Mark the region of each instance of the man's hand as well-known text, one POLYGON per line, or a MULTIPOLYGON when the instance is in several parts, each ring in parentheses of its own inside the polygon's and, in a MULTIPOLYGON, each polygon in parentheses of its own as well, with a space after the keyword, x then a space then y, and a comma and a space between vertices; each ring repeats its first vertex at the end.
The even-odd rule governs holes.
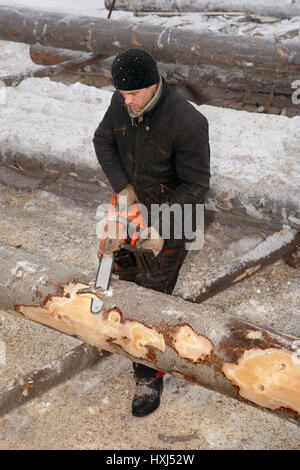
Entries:
POLYGON ((115 251, 119 250, 122 240, 126 239, 127 235, 127 228, 122 224, 118 222, 113 221, 109 221, 105 229, 102 237, 102 241, 100 244, 100 252, 104 254, 111 254, 115 251))
POLYGON ((120 212, 124 211, 128 211, 132 205, 136 202, 138 202, 138 200, 133 187, 130 183, 121 191, 117 194, 117 198, 118 206, 120 212))
POLYGON ((156 257, 158 256, 162 249, 163 248, 164 240, 156 230, 154 227, 151 226, 141 232, 139 240, 137 242, 137 248, 151 249, 156 257))

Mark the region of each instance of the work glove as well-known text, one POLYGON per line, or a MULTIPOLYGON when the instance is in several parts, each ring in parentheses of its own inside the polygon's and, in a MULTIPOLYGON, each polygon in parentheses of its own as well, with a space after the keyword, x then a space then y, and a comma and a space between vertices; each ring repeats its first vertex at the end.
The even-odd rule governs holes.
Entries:
POLYGON ((113 221, 109 221, 103 233, 102 240, 104 240, 104 244, 101 241, 99 251, 105 255, 111 254, 115 251, 119 250, 122 240, 127 239, 127 227, 119 222, 113 221))
POLYGON ((164 240, 156 230, 153 226, 151 226, 144 230, 140 233, 140 237, 137 242, 137 247, 139 248, 148 249, 152 250, 156 258, 162 249, 164 244, 164 240))
POLYGON ((138 199, 136 195, 133 187, 132 184, 129 184, 121 191, 117 194, 117 198, 118 206, 120 212, 127 211, 129 210, 132 205, 136 202, 138 202, 138 199))

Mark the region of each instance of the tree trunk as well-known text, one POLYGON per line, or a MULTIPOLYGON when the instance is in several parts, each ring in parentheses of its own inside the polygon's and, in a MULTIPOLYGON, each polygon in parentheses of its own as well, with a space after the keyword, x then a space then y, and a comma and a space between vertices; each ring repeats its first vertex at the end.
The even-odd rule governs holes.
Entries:
POLYGON ((2 269, 0 273, 0 305, 8 311, 17 312, 25 317, 79 338, 93 346, 125 356, 130 359, 167 372, 177 377, 195 382, 201 385, 254 405, 258 405, 299 422, 300 410, 300 379, 299 342, 297 338, 268 330, 234 318, 215 307, 189 303, 178 298, 138 286, 134 283, 113 280, 109 291, 97 290, 90 286, 91 273, 55 262, 48 262, 42 258, 11 248, 1 247, 0 254, 2 269), (101 298, 104 302, 103 310, 97 316, 90 313, 91 298, 101 298))
MULTIPOLYGON (((184 0, 116 0, 114 10, 141 11, 146 11, 150 12, 161 11, 197 12, 210 11, 234 12, 234 11, 285 18, 300 15, 300 4, 299 0, 285 0, 276 5, 273 0, 269 0, 254 2, 250 2, 246 0, 184 0)), ((105 0, 106 9, 110 9, 113 0, 105 0)))
POLYGON ((279 40, 257 37, 232 36, 227 34, 191 31, 177 28, 164 28, 160 26, 148 25, 73 15, 68 17, 63 13, 56 13, 31 9, 0 6, 0 39, 4 40, 22 42, 32 44, 38 43, 47 46, 100 53, 109 56, 116 54, 128 47, 141 47, 151 52, 158 61, 191 65, 209 64, 230 67, 248 67, 253 70, 267 70, 277 75, 300 72, 300 45, 298 40, 279 40))
MULTIPOLYGON (((169 84, 178 84, 195 89, 202 98, 206 98, 203 92, 203 88, 214 90, 215 88, 245 91, 271 92, 291 95, 295 90, 291 88, 291 84, 299 78, 299 73, 294 74, 284 73, 277 75, 271 71, 259 70, 253 70, 248 67, 236 67, 228 68, 209 65, 190 66, 178 64, 171 64, 159 63, 159 70, 166 79, 169 84)), ((40 65, 51 65, 61 63, 62 61, 71 60, 81 54, 79 52, 63 49, 52 48, 39 45, 32 45, 30 48, 30 56, 33 62, 40 65)), ((101 77, 111 78, 111 66, 113 58, 109 58, 89 65, 89 71, 93 74, 97 74, 101 77)))

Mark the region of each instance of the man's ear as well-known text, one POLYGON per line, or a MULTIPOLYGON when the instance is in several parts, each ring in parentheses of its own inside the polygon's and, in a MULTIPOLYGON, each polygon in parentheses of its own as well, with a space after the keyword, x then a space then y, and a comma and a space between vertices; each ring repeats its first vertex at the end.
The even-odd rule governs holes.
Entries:
POLYGON ((154 92, 155 94, 158 88, 158 84, 153 84, 155 85, 152 85, 148 88, 151 88, 154 92))

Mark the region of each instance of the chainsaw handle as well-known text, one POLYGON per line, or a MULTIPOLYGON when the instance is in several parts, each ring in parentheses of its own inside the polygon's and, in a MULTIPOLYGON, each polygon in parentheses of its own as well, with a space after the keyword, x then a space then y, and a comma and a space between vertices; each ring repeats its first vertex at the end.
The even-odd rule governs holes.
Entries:
MULTIPOLYGON (((147 227, 138 207, 137 203, 134 203, 128 211, 119 212, 118 207, 117 193, 114 191, 111 201, 106 220, 105 229, 107 228, 109 223, 110 219, 123 223, 127 221, 127 225, 133 222, 137 228, 131 238, 130 245, 135 248, 138 240, 140 236, 140 232, 146 229, 147 227)), ((106 242, 106 238, 100 241, 99 251, 103 252, 106 242)), ((120 243, 121 246, 126 244, 127 239, 123 239, 120 243)), ((120 248, 116 248, 112 251, 116 251, 120 248)))
POLYGON ((136 245, 139 238, 139 232, 137 231, 135 231, 132 238, 131 239, 130 245, 132 245, 135 249, 136 247, 136 245))

